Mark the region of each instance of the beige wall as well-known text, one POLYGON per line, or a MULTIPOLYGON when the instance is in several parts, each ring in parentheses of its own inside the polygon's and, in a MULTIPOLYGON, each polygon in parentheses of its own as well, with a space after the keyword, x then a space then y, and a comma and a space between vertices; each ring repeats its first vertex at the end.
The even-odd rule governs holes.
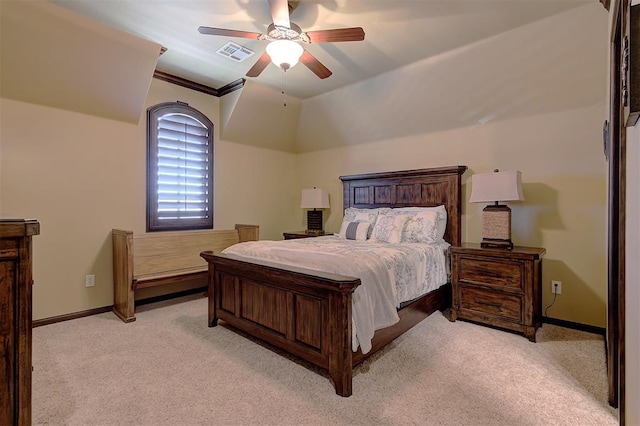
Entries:
POLYGON ((640 375, 640 312, 639 308, 640 294, 640 264, 637 259, 640 251, 640 229, 637 218, 640 217, 640 167, 640 129, 637 124, 636 127, 630 128, 627 135, 627 191, 626 196, 627 208, 626 215, 627 219, 626 242, 626 292, 625 296, 626 304, 625 338, 626 362, 626 425, 640 425, 640 375))
MULTIPOLYGON (((341 190, 339 174, 465 164, 471 169, 465 176, 498 168, 522 170, 527 201, 512 205, 515 243, 545 247, 543 305, 551 304, 550 279, 563 280, 563 291, 547 316, 599 326, 605 326, 606 276, 605 166, 601 144, 601 124, 604 117, 604 88, 585 90, 604 78, 596 68, 605 61, 599 35, 593 36, 591 29, 603 26, 601 5, 595 3, 434 59, 303 102, 297 144, 300 151, 319 149, 314 142, 346 144, 351 146, 295 155, 256 147, 262 134, 258 128, 243 145, 220 140, 222 100, 153 79, 145 106, 167 101, 184 100, 210 117, 216 127, 215 170, 215 227, 228 228, 237 222, 260 223, 262 238, 279 239, 283 230, 305 229, 304 213, 299 207, 300 188, 320 186, 330 189, 332 209, 325 214, 327 230, 336 231, 341 217, 341 190), (433 120, 445 100, 451 110, 441 118, 467 116, 467 121, 427 129, 415 125, 406 133, 407 111, 413 111, 411 123, 433 120), (493 78, 492 72, 468 73, 468 69, 481 70, 489 63, 502 64, 508 58, 509 79, 493 78), (414 93, 414 88, 432 81, 435 69, 440 71, 432 89, 458 94, 463 86, 465 96, 434 97, 432 90, 414 93), (564 61, 529 62, 537 51, 552 49, 564 61), (584 37, 565 37, 564 33, 587 27, 584 37), (563 88, 590 95, 567 98, 563 88), (510 105, 510 114, 493 114, 504 104, 510 105), (374 85, 383 78, 387 92, 374 85), (429 105, 434 114, 425 114, 425 104, 429 105), (338 115, 326 114, 339 106, 338 115), (479 98, 484 107, 476 112, 479 98)), ((42 222, 42 233, 35 242, 36 259, 34 305, 36 319, 112 304, 110 229, 119 227, 141 232, 145 229, 145 113, 136 125, 4 99, 1 105, 0 205, 4 212, 35 217, 42 222), (84 288, 84 275, 96 274, 96 288, 84 288)), ((469 205, 465 184, 464 240, 480 241, 482 205, 469 205)), ((249 126, 254 122, 249 113, 236 117, 249 126)))
POLYGON ((3 101, 1 97, 0 98, 0 212, 3 212, 2 193, 2 178, 3 174, 2 169, 2 162, 3 164, 2 157, 3 159, 2 152, 2 122, 1 118, 2 114, 2 109, 3 101))
MULTIPOLYGON (((605 233, 605 168, 599 135, 602 106, 495 123, 475 127, 297 155, 215 140, 215 228, 230 228, 236 223, 260 223, 263 239, 280 239, 284 230, 305 229, 304 213, 299 207, 299 189, 318 185, 330 190, 332 208, 325 213, 326 230, 337 231, 341 217, 342 202, 340 174, 465 164, 470 168, 465 180, 474 172, 484 172, 496 168, 522 170, 527 201, 513 205, 513 240, 519 244, 545 247, 543 299, 544 307, 552 301, 547 283, 552 279, 563 280, 563 293, 546 315, 597 326, 605 326, 606 274, 605 233)), ((34 318, 39 319, 112 304, 110 229, 117 227, 143 232, 145 227, 145 118, 135 125, 3 99, 2 104, 2 158, 0 176, 3 212, 34 217, 41 221, 42 232, 34 244, 35 265, 34 318), (96 288, 84 288, 84 275, 96 274, 96 288), (38 117, 38 126, 32 125, 33 117, 38 117)), ((218 130, 218 99, 154 79, 146 105, 182 99, 211 117, 218 130)), ((464 203, 464 240, 481 240, 481 206, 464 203)), ((468 199, 467 184, 462 197, 468 199)))
MULTIPOLYGON (((57 109, 3 99, 0 104, 2 153, 0 168, 0 190, 3 213, 37 218, 41 224, 41 234, 34 239, 34 319, 47 318, 113 304, 112 270, 110 232, 112 228, 122 228, 140 232, 145 230, 145 193, 146 117, 143 111, 139 124, 135 125, 57 109), (86 274, 96 274, 96 286, 87 289, 84 282, 86 274)), ((261 238, 279 238, 291 219, 286 217, 281 206, 289 204, 298 191, 291 179, 295 169, 295 155, 249 147, 220 141, 216 133, 215 148, 215 228, 230 228, 236 223, 256 223, 261 225, 261 238)), ((145 108, 155 103, 179 100, 187 102, 207 115, 214 123, 217 133, 219 126, 219 99, 154 79, 145 108)))
MULTIPOLYGON (((504 170, 516 169, 522 171, 525 196, 525 202, 511 204, 513 212, 513 241, 520 245, 545 247, 547 251, 543 264, 543 307, 551 304, 550 280, 563 281, 563 292, 546 314, 551 317, 603 327, 606 319, 606 167, 602 149, 601 130, 604 103, 593 107, 500 122, 438 133, 426 134, 298 155, 297 169, 300 186, 317 185, 330 189, 332 206, 327 218, 326 229, 335 232, 340 227, 342 203, 340 175, 356 173, 456 165, 466 165, 471 169, 464 175, 463 198, 463 241, 477 242, 481 240, 481 213, 484 205, 468 203, 470 174, 490 171, 496 168, 504 170)), ((365 108, 353 112, 363 118, 368 114, 365 108)))

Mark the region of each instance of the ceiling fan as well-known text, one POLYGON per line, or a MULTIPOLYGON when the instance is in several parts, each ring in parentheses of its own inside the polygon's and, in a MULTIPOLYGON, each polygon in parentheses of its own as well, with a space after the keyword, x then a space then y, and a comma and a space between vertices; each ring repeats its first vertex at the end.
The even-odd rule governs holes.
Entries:
POLYGON ((245 76, 252 77, 258 77, 271 61, 285 71, 294 66, 298 61, 302 63, 321 79, 329 77, 333 73, 310 53, 302 47, 302 44, 354 41, 363 41, 365 35, 364 30, 360 27, 322 30, 303 32, 299 26, 290 21, 290 14, 297 6, 298 2, 287 2, 287 0, 268 0, 273 23, 268 26, 266 34, 245 31, 199 26, 198 31, 202 34, 245 38, 270 41, 265 52, 249 70, 245 76))

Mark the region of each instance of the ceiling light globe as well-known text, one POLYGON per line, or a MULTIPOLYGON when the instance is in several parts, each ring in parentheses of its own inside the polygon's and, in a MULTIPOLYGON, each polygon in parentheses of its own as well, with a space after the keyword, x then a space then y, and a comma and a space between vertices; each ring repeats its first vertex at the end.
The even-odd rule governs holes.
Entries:
POLYGON ((266 50, 270 57, 272 62, 277 66, 285 70, 291 68, 297 64, 304 50, 299 43, 289 40, 278 40, 270 42, 266 49, 266 50))

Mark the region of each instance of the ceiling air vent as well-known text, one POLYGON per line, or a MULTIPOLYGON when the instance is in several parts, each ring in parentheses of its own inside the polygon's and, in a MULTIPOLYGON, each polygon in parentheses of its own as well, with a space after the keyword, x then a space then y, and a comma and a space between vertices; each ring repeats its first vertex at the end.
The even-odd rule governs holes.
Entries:
POLYGON ((241 62, 253 55, 255 52, 251 50, 232 42, 228 42, 223 46, 215 52, 236 62, 241 62))

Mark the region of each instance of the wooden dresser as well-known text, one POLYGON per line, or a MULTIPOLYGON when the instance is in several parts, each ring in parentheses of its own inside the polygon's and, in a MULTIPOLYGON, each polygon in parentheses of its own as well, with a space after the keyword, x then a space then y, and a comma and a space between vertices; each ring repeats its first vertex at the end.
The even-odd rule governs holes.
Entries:
POLYGON ((0 352, 2 356, 0 363, 0 425, 31 425, 31 388, 32 366, 31 356, 32 334, 32 235, 39 235, 39 223, 35 220, 10 218, 0 215, 0 352))
POLYGON ((515 247, 511 250, 482 248, 477 244, 464 244, 460 247, 451 247, 452 265, 452 284, 453 298, 451 314, 452 321, 459 318, 473 321, 518 332, 534 342, 536 331, 541 322, 541 276, 542 258, 546 250, 542 248, 524 247, 515 247))

